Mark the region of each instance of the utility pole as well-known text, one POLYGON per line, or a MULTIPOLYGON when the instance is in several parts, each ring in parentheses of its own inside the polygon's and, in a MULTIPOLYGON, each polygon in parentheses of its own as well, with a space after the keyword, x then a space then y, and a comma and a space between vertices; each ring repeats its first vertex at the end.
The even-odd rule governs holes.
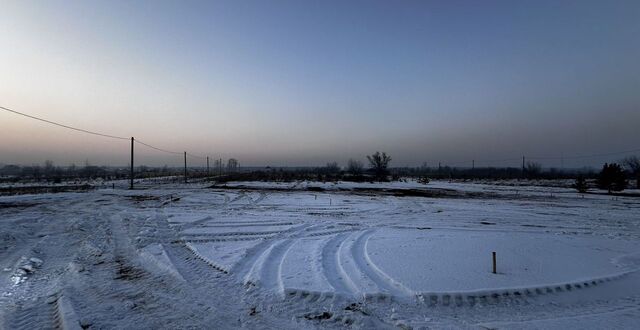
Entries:
POLYGON ((475 160, 472 160, 472 170, 476 169, 475 168, 475 160))
POLYGON ((522 159, 522 176, 524 179, 525 175, 525 156, 523 156, 522 159))
POLYGON ((207 165, 207 174, 208 176, 210 172, 209 167, 210 169, 209 164, 209 156, 206 157, 207 165))
POLYGON ((187 154, 185 150, 184 155, 184 182, 187 183, 187 154))
POLYGON ((131 137, 131 158, 130 177, 130 189, 134 189, 134 137, 131 137))
POLYGON ((222 158, 219 159, 220 169, 220 175, 222 175, 222 174, 223 169, 222 158))

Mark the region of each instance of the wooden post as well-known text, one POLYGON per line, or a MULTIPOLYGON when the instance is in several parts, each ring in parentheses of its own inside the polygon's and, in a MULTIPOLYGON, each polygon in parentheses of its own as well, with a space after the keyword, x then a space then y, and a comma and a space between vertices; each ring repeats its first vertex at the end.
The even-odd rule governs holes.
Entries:
POLYGON ((184 155, 184 182, 187 183, 187 154, 185 150, 184 155))
POLYGON ((525 156, 523 156, 522 159, 522 177, 525 178, 525 156))
POLYGON ((134 137, 131 137, 131 156, 130 175, 130 189, 134 189, 134 137))
POLYGON ((496 274, 497 273, 496 258, 496 252, 492 252, 493 266, 493 274, 496 274))
POLYGON ((472 170, 476 169, 475 168, 475 160, 472 160, 472 170))
POLYGON ((207 174, 208 176, 210 172, 209 168, 210 170, 209 163, 209 156, 206 157, 207 165, 207 174))

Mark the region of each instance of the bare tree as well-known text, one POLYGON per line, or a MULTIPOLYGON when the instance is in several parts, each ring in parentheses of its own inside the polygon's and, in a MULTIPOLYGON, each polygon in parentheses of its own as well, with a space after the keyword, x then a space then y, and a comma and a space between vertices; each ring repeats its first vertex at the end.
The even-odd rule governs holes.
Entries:
POLYGON ((386 180, 388 173, 388 166, 392 159, 385 152, 381 153, 377 151, 374 155, 367 155, 367 158, 370 164, 370 167, 374 170, 377 180, 386 180))
POLYGON ((326 164, 325 171, 328 173, 336 173, 340 172, 340 167, 337 162, 330 162, 326 164))
POLYGON ((216 159, 214 162, 214 166, 217 170, 216 171, 220 174, 222 174, 223 170, 223 163, 222 159, 216 159))
POLYGON ((227 168, 228 172, 236 172, 238 167, 238 160, 233 158, 230 158, 227 163, 227 168))
POLYGON ((354 176, 358 176, 362 175, 363 169, 364 167, 362 162, 357 160, 351 159, 349 159, 347 166, 347 171, 354 176))
POLYGON ((636 180, 636 188, 640 190, 640 159, 636 156, 632 156, 625 158, 622 162, 622 163, 627 170, 632 173, 636 180))
POLYGON ((54 162, 50 160, 46 160, 44 166, 43 171, 45 178, 49 179, 50 178, 54 175, 55 169, 54 162))
POLYGON ((528 161, 526 165, 525 172, 527 177, 530 178, 535 178, 539 176, 542 170, 542 167, 540 163, 528 161))

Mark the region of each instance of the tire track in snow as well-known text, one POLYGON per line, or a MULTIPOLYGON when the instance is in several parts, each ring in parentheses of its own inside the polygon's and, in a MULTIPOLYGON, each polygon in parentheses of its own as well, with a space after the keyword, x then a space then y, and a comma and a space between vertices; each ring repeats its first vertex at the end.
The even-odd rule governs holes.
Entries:
POLYGON ((365 276, 357 266, 351 252, 351 248, 354 242, 353 236, 362 235, 362 232, 357 232, 349 235, 343 240, 340 243, 336 252, 337 266, 337 273, 341 275, 347 288, 358 298, 364 298, 368 292, 374 291, 378 291, 377 286, 365 276))
POLYGON ((356 245, 364 260, 371 269, 372 270, 371 275, 376 277, 378 282, 382 281, 388 286, 395 295, 411 296, 416 294, 411 290, 401 283, 394 279, 377 266, 370 257, 368 250, 370 239, 373 234, 373 231, 370 231, 359 238, 360 244, 356 245))
POLYGON ((216 274, 220 274, 222 271, 211 266, 191 252, 186 245, 182 244, 177 246, 171 245, 165 246, 165 250, 171 262, 175 268, 186 281, 190 283, 199 284, 212 275, 212 273, 216 274))
POLYGON ((19 307, 13 316, 8 325, 10 329, 55 329, 59 328, 59 324, 57 306, 57 302, 59 298, 57 295, 53 295, 46 299, 42 299, 34 305, 26 307, 19 307))
POLYGON ((370 259, 366 254, 365 244, 374 231, 370 229, 362 232, 356 239, 352 247, 351 252, 353 259, 360 270, 363 273, 379 288, 382 294, 390 294, 396 297, 407 296, 407 289, 402 287, 398 287, 393 283, 379 273, 374 265, 370 263, 370 259))
POLYGON ((231 273, 236 274, 240 279, 244 279, 248 274, 254 266, 254 265, 266 250, 270 249, 273 244, 272 240, 266 240, 247 250, 247 254, 231 269, 231 273))
POLYGON ((343 243, 350 235, 350 233, 342 233, 335 236, 328 240, 322 251, 322 268, 323 274, 328 283, 333 287, 336 293, 355 294, 354 288, 345 281, 351 281, 340 265, 339 256, 339 250, 343 243))
POLYGON ((244 283, 247 285, 253 284, 258 285, 268 290, 274 290, 284 298, 284 286, 282 276, 282 265, 287 253, 295 241, 292 239, 284 239, 272 245, 259 256, 249 271, 249 272, 244 278, 244 283))
MULTIPOLYGON (((244 279, 254 266, 254 265, 262 255, 274 245, 274 238, 270 239, 267 239, 263 242, 255 246, 248 250, 244 258, 235 265, 231 270, 232 273, 237 274, 238 278, 244 279)), ((303 222, 300 226, 294 227, 276 234, 274 235, 280 235, 281 238, 289 238, 302 237, 306 229, 312 226, 303 222)))

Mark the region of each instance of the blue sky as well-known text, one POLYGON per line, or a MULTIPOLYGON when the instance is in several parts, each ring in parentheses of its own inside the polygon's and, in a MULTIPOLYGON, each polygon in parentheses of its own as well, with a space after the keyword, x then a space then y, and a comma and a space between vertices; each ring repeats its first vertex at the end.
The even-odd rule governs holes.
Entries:
MULTIPOLYGON (((317 165, 334 160, 341 163, 380 150, 393 155, 395 165, 515 158, 525 155, 556 157, 634 149, 638 148, 640 113, 640 2, 632 1, 112 1, 8 1, 0 12, 0 105, 85 128, 125 136, 133 136, 161 147, 226 158, 235 156, 245 165, 317 165)), ((2 163, 29 163, 52 159, 61 164, 89 159, 96 163, 126 164, 127 144, 86 137, 1 112, 0 153, 2 163)), ((171 156, 141 149, 143 160, 151 165, 180 163, 171 156)), ((582 159, 567 166, 594 165, 605 159, 582 159)), ((548 166, 560 166, 559 161, 547 160, 548 166)))

